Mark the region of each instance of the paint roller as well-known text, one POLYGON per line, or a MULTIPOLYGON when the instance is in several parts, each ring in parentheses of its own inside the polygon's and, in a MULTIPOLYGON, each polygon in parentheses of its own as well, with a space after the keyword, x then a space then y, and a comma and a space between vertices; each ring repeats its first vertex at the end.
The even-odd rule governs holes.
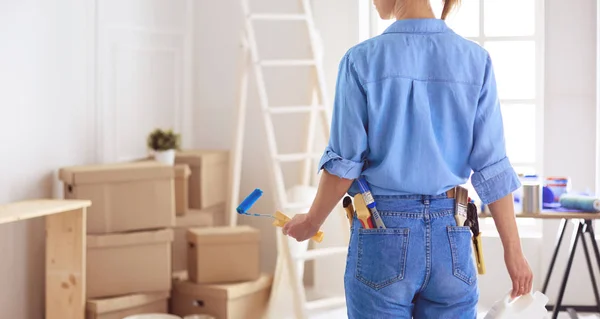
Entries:
MULTIPOLYGON (((282 227, 291 219, 287 216, 278 210, 275 215, 265 214, 249 213, 250 208, 255 204, 262 195, 263 191, 257 188, 242 201, 236 210, 238 214, 242 215, 258 217, 263 217, 275 219, 273 222, 273 226, 282 227)), ((319 243, 323 241, 324 234, 321 230, 311 238, 311 239, 319 243)))
POLYGON ((568 209, 572 209, 579 210, 592 213, 596 212, 600 212, 600 199, 590 196, 574 194, 568 194, 566 193, 561 195, 559 200, 561 207, 568 209))

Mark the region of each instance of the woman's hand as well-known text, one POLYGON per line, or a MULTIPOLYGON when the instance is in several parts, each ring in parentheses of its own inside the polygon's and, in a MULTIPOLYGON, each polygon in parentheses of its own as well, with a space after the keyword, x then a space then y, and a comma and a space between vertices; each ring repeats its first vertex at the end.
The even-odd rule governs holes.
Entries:
POLYGON ((330 213, 340 201, 351 185, 353 180, 341 178, 331 174, 327 170, 323 170, 315 199, 308 213, 295 215, 283 228, 283 234, 288 235, 294 238, 298 241, 304 241, 315 235, 330 213))
POLYGON ((532 291, 532 287, 533 275, 529 265, 525 257, 522 252, 505 252, 505 263, 513 285, 511 296, 513 299, 522 295, 530 293, 532 291))
POLYGON ((291 220, 284 225, 283 230, 283 234, 287 235, 294 238, 299 242, 304 241, 312 237, 319 231, 320 225, 312 220, 308 214, 299 214, 294 216, 291 220))

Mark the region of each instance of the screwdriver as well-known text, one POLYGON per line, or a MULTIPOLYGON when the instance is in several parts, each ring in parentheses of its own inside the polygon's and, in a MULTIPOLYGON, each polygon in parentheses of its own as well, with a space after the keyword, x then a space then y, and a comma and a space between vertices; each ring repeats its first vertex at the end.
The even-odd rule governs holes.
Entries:
POLYGON ((362 194, 364 200, 373 217, 374 223, 377 228, 382 229, 386 228, 378 212, 376 207, 376 203, 374 199, 370 189, 366 181, 363 177, 357 178, 358 185, 362 194))

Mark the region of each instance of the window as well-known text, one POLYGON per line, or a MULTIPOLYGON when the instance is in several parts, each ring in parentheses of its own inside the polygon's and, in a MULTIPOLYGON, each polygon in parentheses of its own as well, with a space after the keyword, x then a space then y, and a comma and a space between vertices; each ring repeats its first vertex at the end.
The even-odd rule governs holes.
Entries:
MULTIPOLYGON (((527 175, 540 174, 543 170, 542 156, 543 152, 543 14, 543 0, 462 0, 460 7, 452 12, 447 19, 447 24, 458 34, 481 45, 490 53, 494 66, 503 116, 508 157, 519 174, 527 175)), ((369 29, 368 36, 375 36, 382 33, 393 21, 379 19, 375 9, 370 6, 370 23, 363 23, 364 28, 369 29)), ((541 232, 541 224, 533 220, 518 219, 519 226, 524 231, 541 232)), ((443 4, 441 0, 431 0, 435 15, 440 18, 443 4)), ((490 218, 486 223, 494 225, 490 218)), ((364 30, 362 38, 366 36, 364 30)))

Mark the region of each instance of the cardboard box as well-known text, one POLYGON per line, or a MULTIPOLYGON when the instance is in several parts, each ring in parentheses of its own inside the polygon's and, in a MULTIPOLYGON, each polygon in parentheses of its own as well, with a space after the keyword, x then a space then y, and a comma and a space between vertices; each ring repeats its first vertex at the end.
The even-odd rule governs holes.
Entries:
POLYGON ((129 295, 111 298, 99 299, 92 299, 87 301, 86 306, 86 319, 122 319, 128 316, 149 313, 168 313, 168 305, 170 296, 169 292, 162 292, 158 293, 129 295))
POLYGON ((259 257, 260 234, 258 230, 247 226, 231 227, 195 228, 188 230, 186 235, 188 243, 188 269, 190 281, 197 283, 225 283, 256 280, 260 275, 260 262, 259 257))
POLYGON ((66 199, 86 199, 92 201, 92 205, 87 212, 87 233, 92 234, 103 234, 108 233, 173 227, 175 221, 174 184, 173 180, 174 172, 173 167, 151 161, 142 162, 69 167, 60 170, 60 178, 64 184, 64 195, 66 199))
POLYGON ((188 210, 189 203, 189 199, 188 192, 189 192, 188 185, 189 176, 191 175, 191 171, 188 165, 182 164, 178 164, 174 166, 175 172, 175 212, 177 216, 181 216, 186 214, 188 210))
POLYGON ((224 205, 218 205, 209 209, 201 210, 190 210, 188 214, 176 217, 176 225, 174 229, 174 240, 172 246, 172 271, 174 272, 187 271, 188 260, 187 255, 187 248, 188 244, 186 238, 187 230, 191 228, 206 227, 214 226, 214 216, 217 214, 223 214, 224 209, 224 205))
POLYGON ((175 163, 180 164, 188 164, 191 170, 191 175, 189 181, 189 207, 195 209, 204 209, 219 204, 225 203, 227 196, 227 187, 229 179, 229 151, 217 151, 187 150, 176 153, 175 163))
POLYGON ((103 235, 87 235, 87 298, 99 298, 138 293, 167 291, 171 290, 171 246, 173 239, 173 229, 169 229, 119 234, 103 235))
POLYGON ((267 309, 272 283, 272 276, 263 273, 256 281, 230 284, 208 285, 195 284, 188 281, 176 282, 172 293, 171 304, 171 312, 176 315, 184 317, 191 314, 207 314, 215 317, 219 319, 258 319, 262 318, 267 309))

